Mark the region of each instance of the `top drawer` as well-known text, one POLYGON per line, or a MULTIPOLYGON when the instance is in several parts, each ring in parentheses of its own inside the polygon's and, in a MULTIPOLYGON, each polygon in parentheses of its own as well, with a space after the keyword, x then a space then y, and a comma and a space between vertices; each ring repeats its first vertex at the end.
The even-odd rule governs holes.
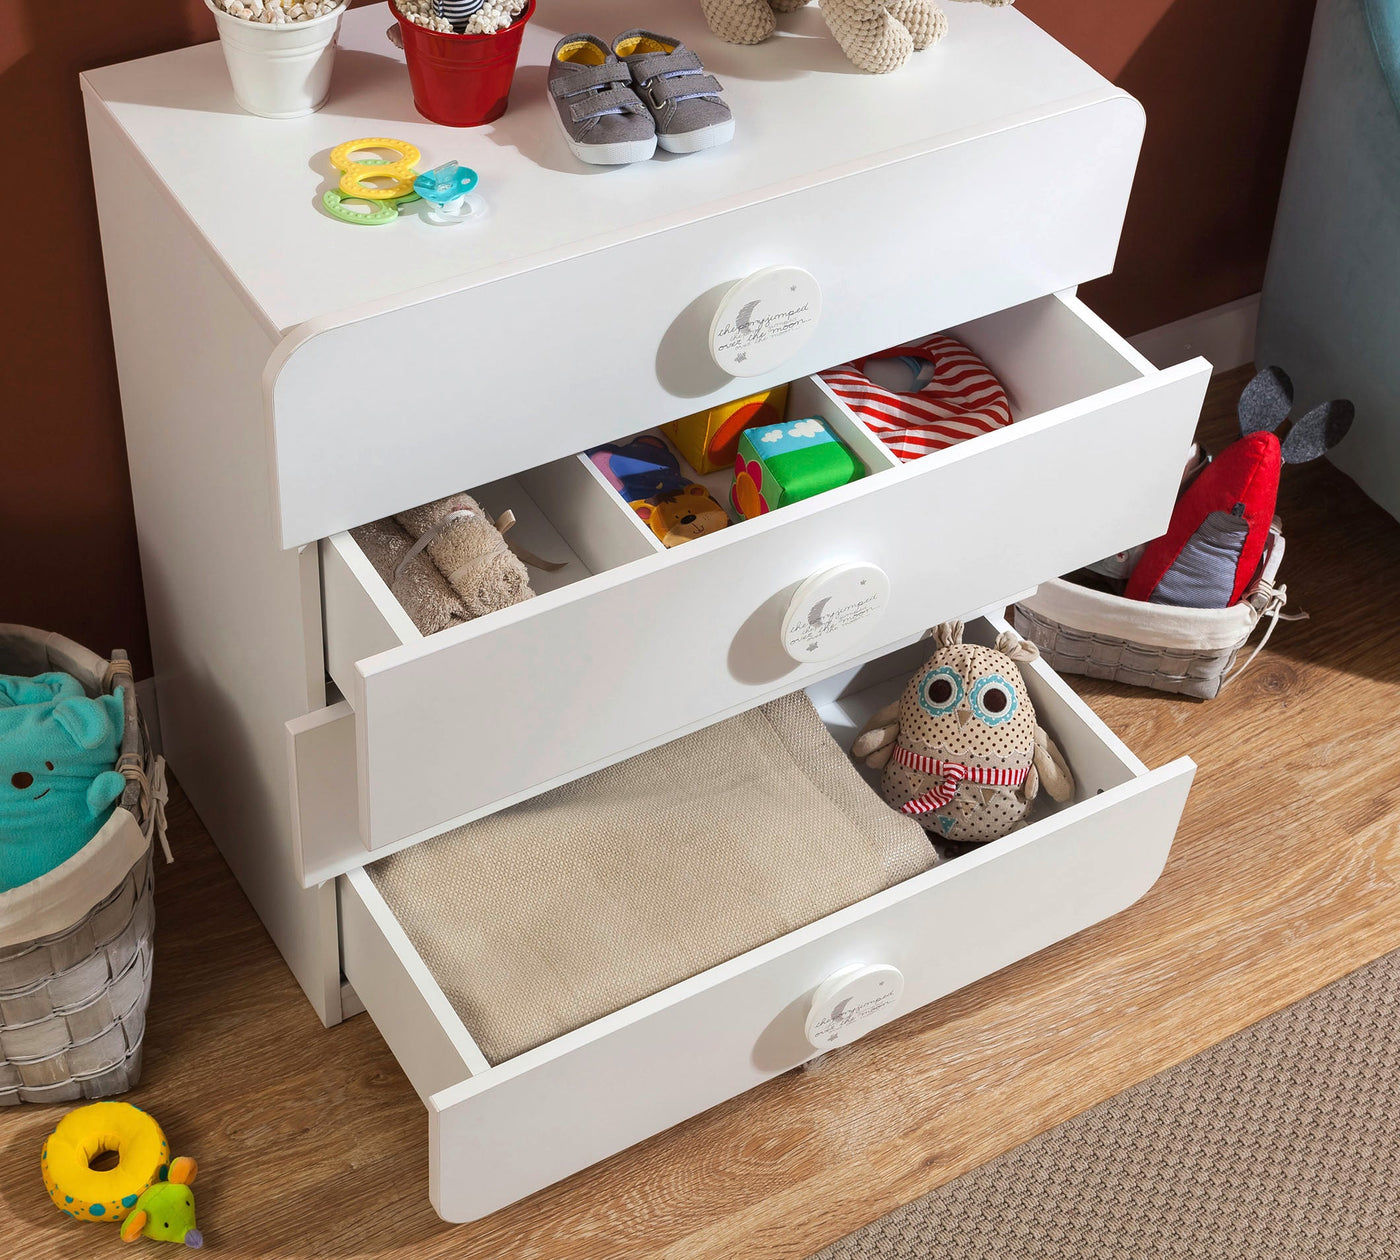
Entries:
MULTIPOLYGON (((264 373, 281 543, 294 547, 472 484, 488 483, 615 437, 921 335, 1068 288, 1111 270, 1143 130, 1143 111, 1012 9, 959 11, 951 36, 892 77, 853 75, 814 11, 792 17, 815 37, 742 50, 717 43, 704 29, 697 4, 668 6, 665 27, 698 49, 724 83, 739 126, 732 144, 704 154, 605 171, 584 169, 563 148, 539 83, 559 31, 608 28, 596 5, 559 0, 531 22, 511 110, 487 135, 419 128, 388 112, 380 122, 333 120, 337 132, 305 139, 301 163, 322 143, 355 134, 396 136, 419 144, 427 163, 453 156, 479 169, 491 214, 474 227, 434 228, 414 218, 365 232, 330 223, 332 253, 317 235, 279 253, 280 274, 259 279, 287 313, 317 312, 288 329, 264 373), (709 326, 725 291, 757 270, 780 264, 806 269, 820 288, 822 310, 808 341, 769 374, 737 380, 719 369, 709 354, 709 326), (396 268, 404 285, 386 292, 396 268)), ((381 11, 370 24, 348 13, 346 41, 382 55, 365 60, 390 67, 381 11)))

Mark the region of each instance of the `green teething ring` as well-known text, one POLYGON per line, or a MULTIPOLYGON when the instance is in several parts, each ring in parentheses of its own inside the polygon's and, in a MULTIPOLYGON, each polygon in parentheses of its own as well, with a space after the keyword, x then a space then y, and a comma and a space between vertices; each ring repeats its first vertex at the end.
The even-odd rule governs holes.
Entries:
POLYGON ((370 202, 357 198, 348 198, 343 196, 337 188, 324 192, 322 200, 324 209, 333 217, 347 223, 362 225, 378 225, 392 222, 398 218, 397 201, 377 202, 370 202), (347 201, 364 205, 370 208, 362 213, 345 208, 342 203, 347 201))
MULTIPOLYGON (((345 222, 357 225, 381 225, 394 221, 398 216, 398 206, 421 200, 418 192, 410 192, 402 197, 377 201, 347 196, 337 187, 326 191, 323 195, 322 202, 324 209, 333 217, 345 222), (370 206, 369 212, 358 212, 344 208, 342 203, 346 201, 370 206)), ((387 165, 386 159, 363 159, 361 165, 387 165)))

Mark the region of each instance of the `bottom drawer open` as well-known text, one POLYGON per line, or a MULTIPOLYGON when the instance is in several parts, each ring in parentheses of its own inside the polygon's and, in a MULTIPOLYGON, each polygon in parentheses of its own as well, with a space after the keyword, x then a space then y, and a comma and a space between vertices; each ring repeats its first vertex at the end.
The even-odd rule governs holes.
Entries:
MULTIPOLYGON (((364 869, 339 877, 343 971, 430 1112, 430 1200, 449 1222, 477 1219, 816 1056, 805 1027, 815 992, 832 974, 855 965, 886 964, 903 974, 903 993, 867 1020, 867 1029, 928 1003, 1128 907, 1152 886, 1164 866, 1196 767, 1187 757, 1150 772, 1047 666, 1038 661, 1021 667, 1040 722, 1057 741, 1077 778, 1076 798, 1013 833, 494 1066, 485 1058, 364 869)), ((931 647, 918 643, 808 689, 826 725, 845 748, 869 714, 894 698, 931 647)), ((991 617, 968 625, 968 640, 991 643, 1005 624, 991 617)))

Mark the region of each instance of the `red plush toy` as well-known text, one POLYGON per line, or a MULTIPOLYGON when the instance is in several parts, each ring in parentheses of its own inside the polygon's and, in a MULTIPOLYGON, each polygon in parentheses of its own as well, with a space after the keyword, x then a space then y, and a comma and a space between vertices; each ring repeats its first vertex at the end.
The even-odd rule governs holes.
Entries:
POLYGON ((1281 368, 1269 367, 1260 372, 1245 389, 1238 404, 1242 436, 1204 468, 1178 500, 1167 533, 1147 545, 1123 592, 1129 598, 1182 607, 1221 608, 1237 603, 1258 569, 1274 514, 1282 465, 1302 463, 1317 458, 1343 438, 1351 426, 1354 408, 1348 400, 1332 400, 1313 409, 1292 425, 1282 442, 1275 433, 1293 407, 1293 386, 1281 368))

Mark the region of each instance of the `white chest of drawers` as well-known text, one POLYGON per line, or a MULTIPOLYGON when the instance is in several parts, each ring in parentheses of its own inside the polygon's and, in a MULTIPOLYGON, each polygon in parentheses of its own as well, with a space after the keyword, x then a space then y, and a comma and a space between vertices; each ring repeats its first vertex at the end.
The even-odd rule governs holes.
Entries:
POLYGON ((366 1006, 429 1108, 433 1203, 450 1220, 482 1215, 814 1055, 802 1021, 816 985, 853 961, 896 964, 907 981, 892 1018, 1124 907, 1150 886, 1166 857, 1194 767, 1144 768, 1047 669, 1030 670, 1037 707, 1076 767, 1078 802, 1022 831, 498 1066, 488 1065, 361 869, 372 858, 793 689, 806 687, 838 733, 909 667, 927 625, 996 604, 1054 574, 1151 536, 1164 526, 1209 370, 1203 360, 1158 372, 1071 296, 1074 285, 1111 269, 1142 131, 1141 109, 1015 12, 960 8, 947 41, 884 79, 853 74, 812 10, 785 21, 792 33, 755 49, 716 44, 688 0, 649 20, 696 47, 726 87, 740 130, 725 150, 605 172, 574 164, 545 113, 543 66, 560 32, 634 26, 627 4, 551 0, 529 30, 511 111, 493 127, 457 133, 416 116, 381 7, 348 14, 331 102, 311 118, 274 123, 237 112, 214 44, 85 74, 84 85, 166 752, 182 782, 324 1022, 366 1006), (853 485, 666 553, 600 489, 575 452, 704 406, 786 380, 861 452, 870 473, 853 485), (569 580, 522 606, 426 639, 417 632, 344 530, 442 494, 504 480, 570 552, 569 580), (900 467, 810 374, 845 358, 950 326, 981 352, 1009 389, 1016 425, 900 467), (316 210, 334 144, 376 134, 413 141, 431 164, 454 157, 479 170, 492 214, 474 227, 347 227, 316 210), (810 341, 775 373, 736 381, 709 360, 705 331, 727 286, 778 262, 806 268, 821 286, 824 312, 810 341), (840 660, 802 665, 782 652, 778 622, 795 588, 813 573, 851 560, 877 564, 891 579, 886 612, 840 660), (618 699, 622 683, 654 689, 643 716, 618 699), (663 649, 646 625, 659 618, 671 628, 663 649))

